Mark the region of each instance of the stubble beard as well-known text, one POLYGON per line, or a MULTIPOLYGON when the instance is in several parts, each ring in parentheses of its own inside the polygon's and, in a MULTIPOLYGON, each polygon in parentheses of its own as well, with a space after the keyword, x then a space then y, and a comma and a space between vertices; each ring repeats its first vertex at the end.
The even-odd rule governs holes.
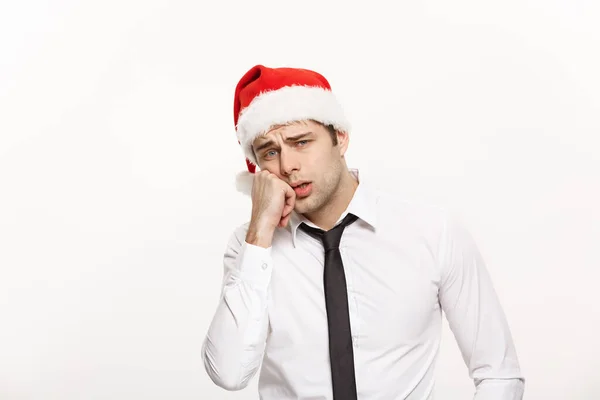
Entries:
POLYGON ((314 186, 313 193, 305 199, 298 199, 296 204, 295 211, 300 214, 308 214, 317 212, 323 209, 329 205, 338 191, 342 178, 341 165, 337 165, 324 174, 324 179, 320 182, 319 187, 314 186))

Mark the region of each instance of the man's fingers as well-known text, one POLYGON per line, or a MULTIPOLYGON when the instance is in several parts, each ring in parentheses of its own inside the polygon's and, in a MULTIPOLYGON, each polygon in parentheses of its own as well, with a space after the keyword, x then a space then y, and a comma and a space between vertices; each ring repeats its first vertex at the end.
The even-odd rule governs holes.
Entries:
POLYGON ((287 216, 291 213, 294 208, 296 195, 294 191, 290 186, 286 184, 285 195, 285 202, 284 207, 282 213, 282 217, 286 217, 287 216))
POLYGON ((290 218, 290 217, 289 213, 288 215, 282 218, 279 224, 279 226, 283 228, 284 227, 286 226, 290 218))
POLYGON ((294 208, 294 205, 292 204, 286 204, 283 209, 282 213, 282 217, 286 217, 287 216, 291 213, 294 208))
POLYGON ((289 221, 291 213, 293 210, 295 205, 295 201, 296 195, 293 189, 289 185, 285 184, 285 203, 282 212, 282 218, 279 225, 281 227, 285 227, 289 221))
POLYGON ((296 195, 295 191, 287 184, 285 184, 285 203, 293 205, 295 203, 296 195))

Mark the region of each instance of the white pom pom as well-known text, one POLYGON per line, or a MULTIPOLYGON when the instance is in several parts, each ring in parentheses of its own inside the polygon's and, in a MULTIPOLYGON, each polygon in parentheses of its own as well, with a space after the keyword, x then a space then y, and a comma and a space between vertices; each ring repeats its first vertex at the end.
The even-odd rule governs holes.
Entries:
POLYGON ((236 188, 238 192, 251 196, 254 178, 254 174, 246 170, 241 172, 236 175, 236 188))

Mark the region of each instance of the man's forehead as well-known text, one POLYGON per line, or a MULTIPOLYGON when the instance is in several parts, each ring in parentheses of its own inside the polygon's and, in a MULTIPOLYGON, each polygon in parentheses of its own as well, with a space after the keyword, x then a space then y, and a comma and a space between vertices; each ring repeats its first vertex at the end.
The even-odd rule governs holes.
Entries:
POLYGON ((309 134, 314 131, 308 123, 290 123, 292 124, 276 125, 272 126, 269 130, 262 134, 256 137, 256 138, 253 142, 254 145, 260 145, 260 144, 274 139, 277 135, 282 135, 284 139, 294 136, 305 134, 309 134))

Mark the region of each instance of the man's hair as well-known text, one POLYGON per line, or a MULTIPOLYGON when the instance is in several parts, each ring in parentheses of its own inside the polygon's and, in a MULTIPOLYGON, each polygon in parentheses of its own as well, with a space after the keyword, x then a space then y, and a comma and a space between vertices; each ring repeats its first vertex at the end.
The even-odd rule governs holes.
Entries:
POLYGON ((333 146, 337 146, 338 142, 337 131, 333 125, 332 124, 328 124, 326 125, 317 121, 313 121, 320 125, 325 127, 328 131, 332 140, 333 146))

